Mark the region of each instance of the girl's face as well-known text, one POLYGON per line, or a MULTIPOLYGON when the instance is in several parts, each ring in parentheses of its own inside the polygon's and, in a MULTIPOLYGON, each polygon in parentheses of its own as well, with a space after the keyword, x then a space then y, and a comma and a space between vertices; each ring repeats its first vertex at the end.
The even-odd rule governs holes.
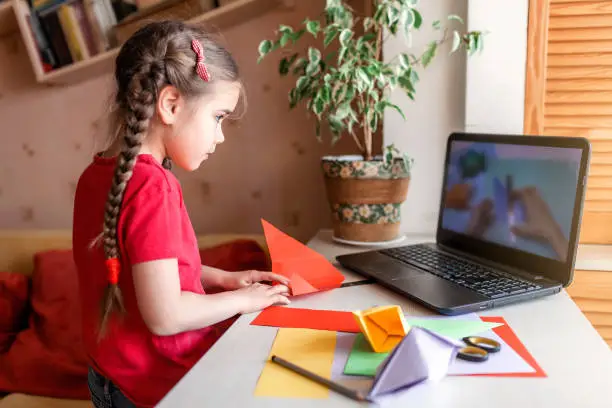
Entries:
POLYGON ((214 85, 213 92, 191 101, 188 107, 180 112, 176 121, 173 132, 166 137, 164 143, 167 154, 174 164, 188 171, 192 171, 198 168, 204 160, 215 151, 216 145, 225 141, 222 129, 222 122, 236 107, 240 94, 240 85, 236 83, 221 82, 214 85))

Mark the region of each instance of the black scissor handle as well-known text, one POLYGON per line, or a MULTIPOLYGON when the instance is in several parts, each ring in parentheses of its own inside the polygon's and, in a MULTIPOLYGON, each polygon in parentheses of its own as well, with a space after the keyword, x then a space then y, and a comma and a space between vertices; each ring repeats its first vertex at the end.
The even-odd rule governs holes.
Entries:
POLYGON ((494 353, 499 351, 501 347, 500 343, 494 340, 488 338, 477 336, 469 336, 464 338, 463 337, 463 341, 470 346, 480 348, 490 353, 494 353))
POLYGON ((458 351, 457 358, 459 358, 467 361, 478 362, 482 362, 487 360, 489 355, 490 354, 483 349, 478 347, 469 346, 462 348, 458 351))

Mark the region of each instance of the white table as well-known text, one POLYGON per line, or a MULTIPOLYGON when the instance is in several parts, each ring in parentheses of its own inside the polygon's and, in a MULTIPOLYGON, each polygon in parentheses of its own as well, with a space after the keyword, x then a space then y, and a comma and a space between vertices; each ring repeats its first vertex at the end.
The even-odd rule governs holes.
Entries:
MULTIPOLYGON (((413 392, 406 392, 395 406, 402 407, 505 408, 552 407, 585 408, 612 407, 612 352, 567 294, 562 292, 554 296, 486 311, 480 315, 503 316, 547 374, 546 378, 447 377, 435 385, 415 387, 413 392)), ((359 404, 332 391, 328 399, 322 400, 253 397, 253 392, 278 329, 272 327, 250 326, 251 321, 256 317, 256 313, 242 316, 198 363, 187 374, 160 403, 158 407, 280 407, 347 407, 359 404)), ((344 310, 356 310, 382 304, 399 304, 407 314, 428 315, 432 312, 378 285, 362 285, 343 288, 315 295, 292 303, 291 307, 344 310)), ((310 241, 309 246, 331 259, 336 255, 366 249, 333 244, 329 231, 324 231, 310 241)), ((360 276, 341 269, 349 281, 364 280, 360 276)), ((432 238, 417 236, 404 241, 400 245, 432 238)))

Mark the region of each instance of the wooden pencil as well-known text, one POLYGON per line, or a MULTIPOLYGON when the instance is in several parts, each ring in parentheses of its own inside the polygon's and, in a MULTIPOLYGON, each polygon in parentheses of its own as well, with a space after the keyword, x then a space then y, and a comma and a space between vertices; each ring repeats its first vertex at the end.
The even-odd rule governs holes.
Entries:
POLYGON ((305 377, 311 380, 319 383, 345 396, 358 401, 368 401, 367 397, 362 392, 351 389, 333 381, 327 379, 294 364, 280 357, 273 355, 271 358, 272 361, 305 377))

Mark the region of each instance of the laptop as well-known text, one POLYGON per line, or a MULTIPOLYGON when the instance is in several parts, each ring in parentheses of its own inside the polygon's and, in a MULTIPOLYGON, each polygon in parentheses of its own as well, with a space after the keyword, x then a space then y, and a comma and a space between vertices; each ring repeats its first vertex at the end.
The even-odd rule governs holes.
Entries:
POLYGON ((435 241, 381 248, 336 257, 339 264, 444 315, 457 315, 524 301, 558 293, 572 282, 590 153, 590 144, 585 138, 542 136, 453 133, 448 137, 437 229, 435 241))

